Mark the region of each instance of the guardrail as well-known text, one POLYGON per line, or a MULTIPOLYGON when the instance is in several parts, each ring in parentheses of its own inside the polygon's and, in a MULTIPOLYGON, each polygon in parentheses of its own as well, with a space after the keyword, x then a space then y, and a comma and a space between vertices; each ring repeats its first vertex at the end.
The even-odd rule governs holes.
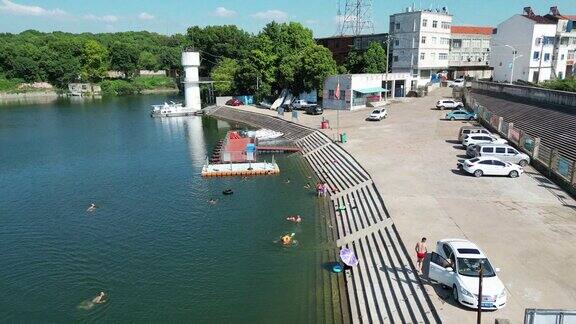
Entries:
POLYGON ((525 311, 524 324, 529 324, 552 323, 572 323, 576 322, 576 311, 564 310, 535 309, 526 309, 525 311))
POLYGON ((470 95, 470 91, 463 90, 463 99, 467 107, 477 112, 478 121, 485 126, 496 132, 530 156, 532 163, 545 169, 548 173, 549 178, 553 175, 561 181, 572 194, 576 194, 576 161, 570 159, 559 154, 558 148, 552 147, 548 147, 540 143, 540 138, 529 135, 521 129, 514 126, 513 122, 507 122, 504 118, 493 113, 488 108, 481 105, 470 95))
POLYGON ((535 101, 568 106, 569 107, 576 107, 576 93, 572 92, 562 91, 536 87, 525 86, 483 81, 472 81, 472 87, 475 89, 490 91, 498 93, 510 95, 535 101))

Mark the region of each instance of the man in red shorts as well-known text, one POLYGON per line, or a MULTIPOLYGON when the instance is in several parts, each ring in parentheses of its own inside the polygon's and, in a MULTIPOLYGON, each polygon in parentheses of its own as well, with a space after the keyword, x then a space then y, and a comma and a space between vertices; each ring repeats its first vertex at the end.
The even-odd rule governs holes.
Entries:
POLYGON ((416 254, 417 258, 417 270, 419 274, 422 274, 422 265, 428 251, 427 250, 426 239, 427 238, 423 237, 420 242, 417 243, 415 247, 416 254))

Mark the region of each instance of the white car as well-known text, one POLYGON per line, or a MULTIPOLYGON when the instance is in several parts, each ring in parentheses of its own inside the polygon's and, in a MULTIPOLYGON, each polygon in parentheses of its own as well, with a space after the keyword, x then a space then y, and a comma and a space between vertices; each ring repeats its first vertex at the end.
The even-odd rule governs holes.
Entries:
POLYGON ((463 79, 455 79, 449 86, 453 88, 464 87, 470 88, 470 83, 468 83, 463 79))
POLYGON ((387 109, 385 108, 375 108, 368 117, 367 120, 372 120, 379 121, 385 118, 387 118, 388 114, 387 109))
POLYGON ((316 104, 309 103, 305 100, 299 99, 298 100, 294 100, 291 104, 294 109, 305 109, 308 107, 316 106, 316 104))
POLYGON ((493 157, 477 157, 467 160, 459 161, 457 165, 458 169, 461 169, 477 177, 480 177, 484 175, 497 175, 508 176, 514 179, 524 172, 523 168, 519 165, 508 162, 504 162, 497 158, 493 157))
POLYGON ((461 102, 451 99, 443 99, 436 102, 436 108, 441 109, 439 110, 448 109, 457 109, 465 107, 463 106, 465 105, 461 102))
POLYGON ((505 287, 496 274, 500 270, 497 268, 493 268, 486 256, 475 244, 469 241, 461 239, 445 239, 437 242, 436 251, 432 253, 429 266, 429 278, 447 287, 452 288, 452 296, 457 303, 470 308, 478 308, 479 273, 480 265, 482 265, 483 280, 482 285, 481 308, 484 310, 495 310, 503 308, 507 302, 507 293, 505 287))
POLYGON ((509 143, 505 139, 492 135, 485 134, 481 133, 477 133, 475 134, 471 134, 465 135, 462 141, 462 145, 466 148, 471 145, 484 144, 484 143, 501 144, 505 144, 509 143))

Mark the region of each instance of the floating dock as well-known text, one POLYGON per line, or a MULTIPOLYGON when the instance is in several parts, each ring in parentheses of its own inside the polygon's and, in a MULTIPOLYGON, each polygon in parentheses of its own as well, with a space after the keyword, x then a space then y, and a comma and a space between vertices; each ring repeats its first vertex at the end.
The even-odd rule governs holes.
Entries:
POLYGON ((202 170, 202 177, 213 177, 236 176, 245 176, 268 175, 280 174, 280 170, 277 164, 273 160, 271 163, 265 162, 243 163, 214 164, 205 164, 202 170))

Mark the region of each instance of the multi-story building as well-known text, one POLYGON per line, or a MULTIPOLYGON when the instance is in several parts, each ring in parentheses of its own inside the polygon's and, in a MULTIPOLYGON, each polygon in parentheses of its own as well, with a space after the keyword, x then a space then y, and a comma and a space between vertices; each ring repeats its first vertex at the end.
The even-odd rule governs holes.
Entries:
POLYGON ((451 26, 451 36, 449 62, 449 78, 454 79, 464 77, 469 77, 479 79, 485 79, 492 77, 492 69, 489 64, 490 56, 490 41, 493 31, 493 27, 457 26, 451 26))
POLYGON ((381 33, 377 34, 372 34, 351 36, 343 35, 316 39, 316 44, 322 45, 330 50, 335 60, 339 65, 344 64, 347 56, 352 49, 363 51, 367 49, 372 42, 376 42, 385 47, 388 35, 387 33, 381 33))
POLYGON ((452 17, 445 8, 441 10, 414 10, 410 7, 404 12, 390 15, 391 57, 392 72, 408 72, 412 74, 413 79, 411 87, 421 86, 438 82, 438 72, 447 72, 449 65, 449 57, 452 17))
POLYGON ((492 37, 491 48, 491 65, 494 69, 493 77, 495 81, 504 81, 521 80, 536 83, 555 78, 563 78, 574 73, 574 51, 576 47, 576 23, 573 16, 561 16, 556 7, 552 7, 550 13, 543 16, 535 14, 530 7, 525 7, 523 14, 515 15, 499 24, 492 37))

